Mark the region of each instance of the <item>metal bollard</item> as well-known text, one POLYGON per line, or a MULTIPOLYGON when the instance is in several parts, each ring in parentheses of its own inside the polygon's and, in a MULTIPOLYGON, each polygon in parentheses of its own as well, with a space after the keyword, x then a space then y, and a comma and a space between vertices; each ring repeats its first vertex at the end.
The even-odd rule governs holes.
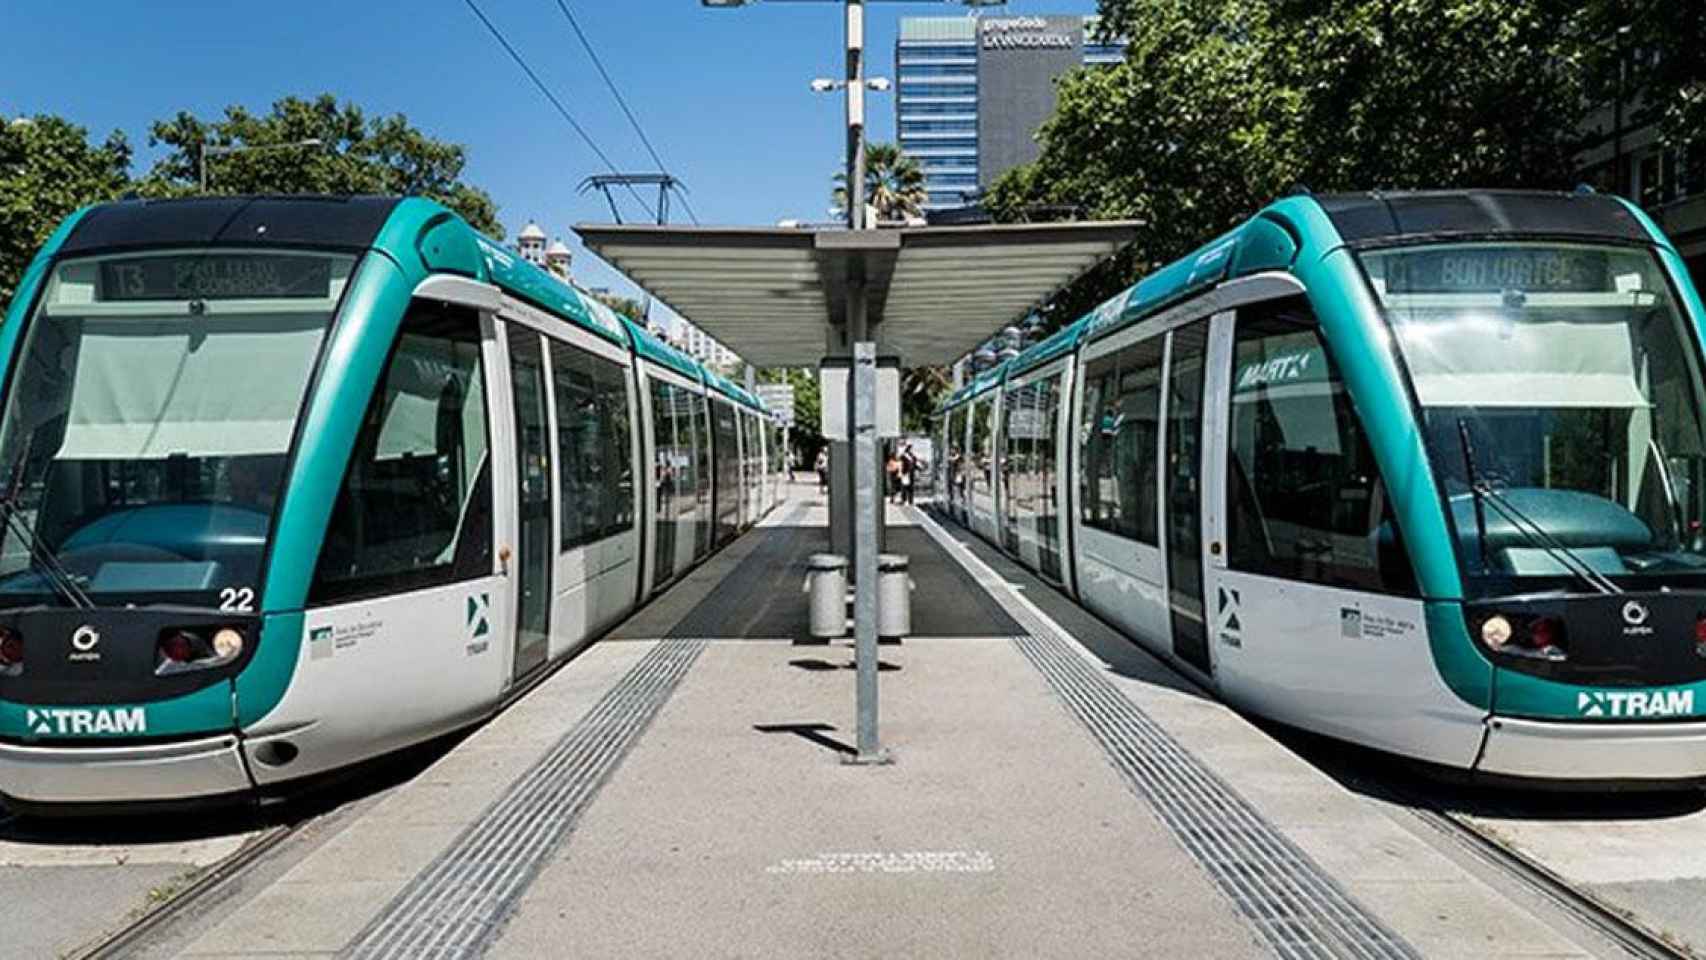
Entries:
POLYGON ((810 556, 807 563, 808 573, 803 589, 810 594, 810 636, 819 639, 842 638, 847 633, 846 580, 847 558, 836 554, 819 553, 810 556))
POLYGON ((878 637, 885 639, 899 639, 911 633, 911 617, 910 596, 913 586, 909 573, 909 559, 906 555, 890 554, 880 554, 878 558, 878 637))

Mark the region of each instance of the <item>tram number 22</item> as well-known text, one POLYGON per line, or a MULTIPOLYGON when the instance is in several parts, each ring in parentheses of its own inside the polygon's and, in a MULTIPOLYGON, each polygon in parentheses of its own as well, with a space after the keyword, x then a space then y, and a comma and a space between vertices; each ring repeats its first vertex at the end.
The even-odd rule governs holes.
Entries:
POLYGON ((254 595, 254 589, 247 587, 236 588, 228 587, 220 590, 220 599, 219 610, 229 612, 249 612, 253 611, 254 595))

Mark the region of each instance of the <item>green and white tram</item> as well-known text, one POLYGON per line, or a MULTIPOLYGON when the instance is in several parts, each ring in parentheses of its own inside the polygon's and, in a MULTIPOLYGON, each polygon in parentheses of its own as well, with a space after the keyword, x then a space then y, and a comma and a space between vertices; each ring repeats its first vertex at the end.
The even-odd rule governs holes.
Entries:
POLYGON ((29 267, 0 331, 5 377, 0 413, 0 795, 17 808, 244 795, 342 767, 478 720, 760 518, 783 495, 773 419, 752 395, 694 363, 585 294, 478 234, 447 209, 419 198, 236 198, 120 202, 78 212, 59 228, 29 267))
POLYGON ((1706 778, 1706 391, 1702 378, 1702 305, 1673 246, 1634 205, 1596 194, 1473 191, 1289 197, 957 392, 941 410, 947 512, 1230 701, 1265 717, 1378 749, 1492 776, 1556 782, 1647 784, 1706 778))

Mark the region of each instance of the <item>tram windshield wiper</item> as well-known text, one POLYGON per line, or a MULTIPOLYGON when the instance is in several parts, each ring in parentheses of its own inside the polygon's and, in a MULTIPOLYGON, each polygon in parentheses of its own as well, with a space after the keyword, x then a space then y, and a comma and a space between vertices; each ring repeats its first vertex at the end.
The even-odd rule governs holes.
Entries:
POLYGON ((1565 569, 1601 594, 1616 595, 1625 592, 1565 544, 1524 513, 1487 481, 1478 467, 1468 425, 1460 416, 1456 422, 1470 490, 1474 500, 1479 555, 1485 567, 1487 554, 1485 507, 1490 506, 1506 520, 1510 527, 1530 543, 1544 552, 1565 569))
POLYGON ((23 489, 23 476, 31 444, 26 440, 24 447, 7 473, 7 486, 0 494, 0 522, 17 536, 34 562, 36 570, 63 596, 76 608, 91 609, 94 605, 92 601, 60 563, 56 555, 17 514, 17 508, 23 489))

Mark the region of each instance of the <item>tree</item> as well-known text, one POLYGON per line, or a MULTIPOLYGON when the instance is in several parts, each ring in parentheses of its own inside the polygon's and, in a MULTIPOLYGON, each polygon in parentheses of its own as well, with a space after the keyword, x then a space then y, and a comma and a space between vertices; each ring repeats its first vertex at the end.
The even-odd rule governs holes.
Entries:
POLYGON ((149 144, 171 147, 140 184, 143 192, 155 196, 184 196, 198 191, 203 144, 254 147, 285 145, 309 139, 320 139, 322 146, 241 152, 208 157, 209 193, 248 193, 393 194, 423 196, 442 202, 484 233, 502 238, 496 205, 489 194, 461 180, 467 155, 464 146, 437 140, 410 125, 404 114, 368 118, 360 108, 324 93, 312 100, 289 96, 274 103, 269 113, 257 116, 241 105, 227 106, 221 119, 207 122, 185 111, 151 126, 149 144))
POLYGON ((902 431, 906 433, 930 433, 931 420, 940 404, 951 390, 952 383, 949 368, 940 366, 922 366, 905 369, 900 382, 902 431))
MULTIPOLYGON (((1622 97, 1628 106, 1622 119, 1625 131, 1650 124, 1656 125, 1662 145, 1691 153, 1698 172, 1706 162, 1706 78, 1706 9, 1697 3, 1671 3, 1654 0, 1590 0, 1585 5, 1582 40, 1584 65, 1593 102, 1609 104, 1622 97)), ((1608 116, 1596 132, 1611 136, 1613 118, 1608 116)))
POLYGON ((638 301, 630 298, 607 292, 593 291, 591 295, 606 306, 638 323, 644 324, 645 316, 642 304, 638 301))
MULTIPOLYGON (((897 145, 886 143, 873 143, 866 148, 866 201, 877 209, 878 220, 896 221, 922 216, 922 208, 927 199, 923 169, 915 158, 903 154, 897 145)), ((845 172, 833 176, 832 201, 837 208, 844 210, 848 207, 845 172)))
POLYGON ((1562 187, 1572 185, 1572 156, 1586 102, 1579 52, 1583 13, 1567 0, 1280 0, 1101 0, 1102 28, 1129 40, 1124 63, 1075 71, 1060 82, 1056 112, 1038 132, 1043 155, 997 180, 984 201, 999 220, 1024 220, 1038 207, 1082 209, 1091 218, 1137 218, 1147 223, 1137 243, 1119 260, 1069 288, 1044 312, 1052 327, 1069 322, 1146 271, 1184 255, 1301 183, 1317 191, 1459 186, 1562 187))
POLYGON ((85 129, 54 115, 0 119, 0 310, 9 301, 25 267, 61 220, 80 207, 120 197, 129 183, 131 148, 123 134, 115 130, 100 145, 90 143, 85 129))

